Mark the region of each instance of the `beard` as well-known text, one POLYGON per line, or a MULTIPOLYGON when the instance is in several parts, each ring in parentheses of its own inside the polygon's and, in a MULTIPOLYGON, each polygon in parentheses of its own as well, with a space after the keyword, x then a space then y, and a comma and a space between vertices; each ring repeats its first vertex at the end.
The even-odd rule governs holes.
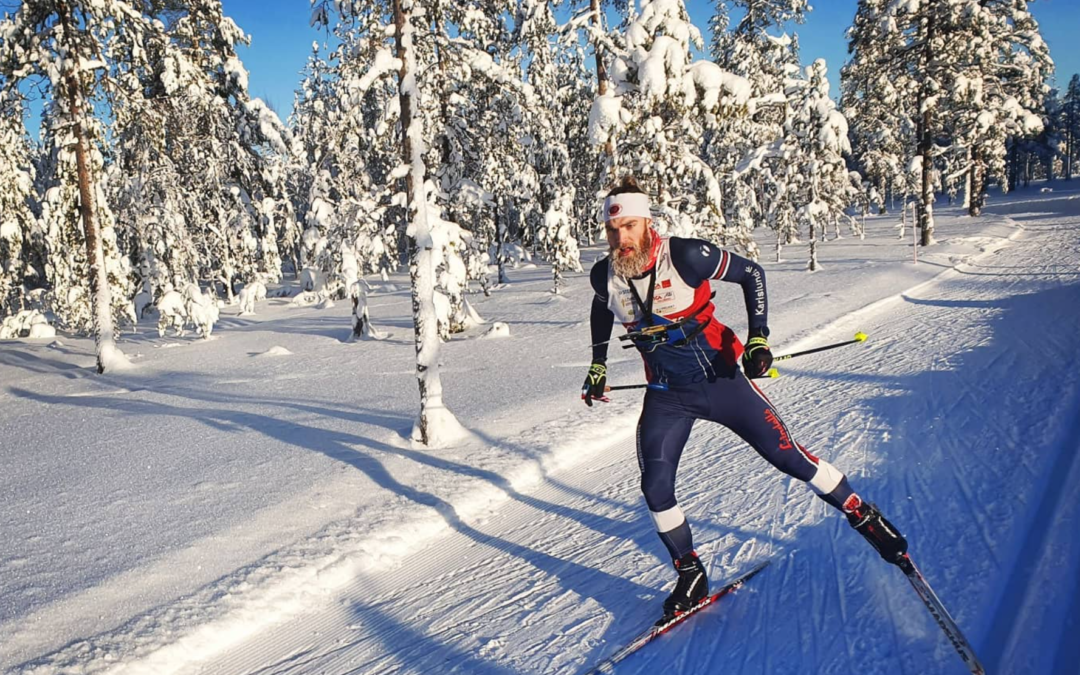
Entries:
POLYGON ((616 248, 609 249, 614 272, 619 276, 625 278, 632 278, 640 276, 646 269, 651 259, 652 239, 650 231, 646 230, 640 241, 634 247, 633 252, 629 255, 619 255, 620 250, 616 248))

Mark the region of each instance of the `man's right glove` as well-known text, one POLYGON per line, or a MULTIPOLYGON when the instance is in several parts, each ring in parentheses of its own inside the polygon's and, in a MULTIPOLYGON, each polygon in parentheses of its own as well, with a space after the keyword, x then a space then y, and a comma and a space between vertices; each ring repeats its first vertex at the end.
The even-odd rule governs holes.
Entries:
POLYGON ((591 407, 593 400, 598 400, 604 402, 609 402, 609 399, 605 396, 606 376, 606 365, 602 363, 593 362, 585 379, 582 391, 582 398, 587 405, 591 407))
POLYGON ((748 339, 742 358, 744 369, 748 377, 752 379, 762 377, 766 375, 773 362, 773 357, 766 337, 758 335, 748 339))

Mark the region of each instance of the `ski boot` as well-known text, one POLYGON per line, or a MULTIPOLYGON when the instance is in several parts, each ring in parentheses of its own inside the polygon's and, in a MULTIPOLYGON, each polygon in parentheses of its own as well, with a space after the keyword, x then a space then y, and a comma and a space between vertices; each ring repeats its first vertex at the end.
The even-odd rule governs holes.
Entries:
POLYGON ((902 566, 907 550, 907 541, 894 525, 884 517, 875 505, 860 501, 858 505, 848 511, 846 515, 852 527, 868 541, 886 562, 902 566))
POLYGON ((708 595, 708 581, 705 569, 694 551, 673 562, 678 574, 678 580, 674 590, 664 603, 664 617, 668 618, 687 611, 708 595))

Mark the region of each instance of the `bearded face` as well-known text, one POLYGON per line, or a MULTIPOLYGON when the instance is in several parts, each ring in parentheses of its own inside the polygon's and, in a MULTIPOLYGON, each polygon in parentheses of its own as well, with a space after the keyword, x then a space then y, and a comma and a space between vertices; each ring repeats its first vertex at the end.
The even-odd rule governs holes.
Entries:
POLYGON ((610 258, 615 273, 624 278, 631 278, 639 276, 646 270, 651 258, 652 236, 646 219, 635 217, 614 218, 607 223, 606 229, 610 258))

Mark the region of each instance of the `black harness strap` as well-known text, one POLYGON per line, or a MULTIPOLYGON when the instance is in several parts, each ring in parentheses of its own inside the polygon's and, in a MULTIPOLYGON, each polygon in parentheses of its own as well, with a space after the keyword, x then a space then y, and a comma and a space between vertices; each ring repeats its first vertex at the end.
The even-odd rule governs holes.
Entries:
POLYGON ((653 306, 656 276, 656 264, 654 264, 650 272, 649 278, 648 297, 648 302, 644 304, 637 290, 633 279, 626 279, 632 294, 633 299, 644 315, 644 321, 651 326, 654 324, 652 308, 653 306))

